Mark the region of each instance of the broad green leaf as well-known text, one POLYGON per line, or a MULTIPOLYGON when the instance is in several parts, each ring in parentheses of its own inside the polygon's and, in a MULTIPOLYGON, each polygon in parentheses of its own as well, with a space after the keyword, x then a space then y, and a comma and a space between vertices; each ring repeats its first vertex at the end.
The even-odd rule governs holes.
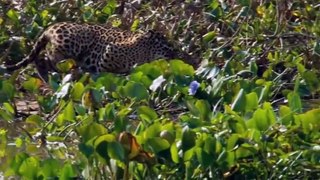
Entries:
POLYGON ((39 165, 40 165, 39 160, 35 157, 30 157, 24 160, 19 168, 19 173, 24 177, 28 179, 37 179, 37 174, 40 168, 39 165))
POLYGON ((246 106, 246 95, 244 91, 244 89, 240 89, 240 90, 237 95, 231 106, 231 108, 233 111, 240 112, 244 111, 246 106))
POLYGON ((133 33, 134 32, 137 30, 140 23, 140 20, 139 19, 135 19, 132 24, 130 29, 133 33))
POLYGON ((320 56, 320 41, 316 41, 314 44, 313 53, 319 56, 320 56))
POLYGON ((59 177, 60 180, 71 179, 75 178, 77 175, 74 169, 74 168, 71 163, 67 162, 69 163, 65 163, 61 170, 59 177))
POLYGON ((308 134, 312 132, 317 132, 317 134, 320 130, 320 122, 319 124, 320 116, 320 109, 318 108, 319 109, 314 109, 307 112, 303 114, 297 115, 296 114, 295 119, 300 121, 302 125, 302 130, 303 128, 304 133, 308 134))
POLYGON ((75 115, 73 103, 74 102, 70 101, 65 108, 63 112, 63 116, 65 120, 73 122, 75 121, 75 115))
POLYGON ((155 123, 153 124, 146 129, 143 134, 145 140, 146 139, 155 137, 159 137, 161 130, 161 124, 159 123, 155 123))
POLYGON ((18 24, 19 22, 19 13, 13 9, 10 9, 6 14, 13 22, 18 24))
POLYGON ((264 131, 268 129, 272 125, 275 123, 276 119, 276 118, 272 109, 257 109, 254 113, 252 119, 248 120, 247 122, 247 126, 250 128, 256 129, 260 131, 264 131))
POLYGON ((156 112, 154 110, 147 106, 140 106, 137 110, 138 115, 142 120, 148 122, 146 123, 151 123, 158 118, 158 116, 156 112))
POLYGON ((246 97, 245 103, 246 101, 245 106, 246 104, 245 110, 246 108, 246 112, 254 110, 257 108, 258 108, 258 97, 256 93, 254 92, 250 92, 252 93, 246 94, 245 99, 246 97))
POLYGON ((209 121, 211 116, 211 112, 210 105, 208 102, 209 101, 203 100, 197 100, 195 104, 195 106, 198 110, 200 113, 200 118, 204 121, 209 121))
POLYGON ((161 130, 160 137, 168 141, 170 145, 171 144, 175 141, 175 136, 171 132, 167 130, 163 130, 162 132, 161 130))
POLYGON ((186 151, 190 149, 195 146, 196 134, 196 133, 191 130, 188 126, 185 126, 182 131, 182 136, 181 141, 182 139, 182 147, 183 151, 186 151))
POLYGON ((76 66, 76 61, 73 59, 68 59, 64 60, 56 64, 57 69, 60 71, 64 73, 66 73, 70 72, 70 70, 76 66))
POLYGON ((84 86, 83 83, 79 82, 76 82, 73 87, 72 91, 71 92, 72 99, 76 101, 81 101, 84 90, 84 86))
POLYGON ((81 153, 83 153, 88 159, 92 154, 93 156, 94 151, 95 151, 93 146, 85 144, 86 143, 80 143, 78 146, 79 149, 81 153))
POLYGON ((6 102, 2 104, 4 105, 3 106, 8 113, 14 114, 15 112, 15 111, 12 105, 6 102))
POLYGON ((227 147, 225 148, 229 151, 231 151, 235 149, 235 147, 236 149, 238 145, 239 135, 237 134, 232 134, 229 138, 227 142, 227 147))
POLYGON ((4 81, 0 80, 0 103, 5 102, 9 100, 14 97, 15 92, 15 88, 12 83, 9 82, 11 81, 4 81))
POLYGON ((240 4, 242 6, 250 6, 251 4, 251 0, 237 0, 240 4))
POLYGON ((257 152, 257 150, 251 145, 247 143, 243 143, 236 151, 236 158, 240 159, 243 158, 250 156, 252 156, 256 154, 257 152))
POLYGON ((26 123, 29 123, 37 125, 39 127, 41 127, 44 122, 45 124, 45 121, 38 115, 31 115, 26 119, 26 123))
POLYGON ((133 98, 137 99, 135 100, 140 100, 147 99, 149 96, 147 89, 141 84, 139 83, 137 83, 130 81, 122 88, 124 88, 124 92, 126 96, 133 98))
POLYGON ((286 125, 290 125, 292 123, 293 119, 293 113, 289 107, 285 106, 281 105, 283 106, 280 106, 279 111, 279 115, 281 119, 280 120, 282 124, 286 125))
POLYGON ((168 63, 170 63, 170 67, 172 71, 173 74, 181 76, 193 76, 194 74, 194 70, 192 66, 183 62, 184 61, 178 60, 173 60, 168 63))
POLYGON ((302 105, 301 100, 299 94, 298 94, 295 92, 291 92, 287 95, 288 101, 289 106, 291 110, 292 111, 297 113, 301 113, 302 111, 302 105))
POLYGON ((10 113, 4 110, 0 109, 0 120, 10 121, 14 120, 14 118, 13 114, 10 113))
POLYGON ((173 162, 178 163, 180 162, 179 158, 178 149, 176 143, 173 143, 170 148, 171 158, 173 162))
POLYGON ((40 174, 46 179, 52 178, 54 177, 58 177, 59 174, 57 173, 60 171, 61 165, 60 167, 61 163, 56 159, 48 159, 44 160, 41 164, 42 164, 39 175, 40 174))
POLYGON ((107 4, 102 10, 102 12, 106 14, 111 16, 113 14, 117 4, 116 0, 108 0, 107 4))
POLYGON ((19 174, 19 169, 24 161, 29 158, 29 155, 25 153, 17 153, 13 158, 10 164, 10 169, 7 170, 5 174, 8 175, 10 175, 19 174))
POLYGON ((213 40, 216 36, 216 32, 212 31, 210 32, 209 32, 204 35, 203 34, 202 40, 203 38, 204 42, 208 43, 213 40))
POLYGON ((160 151, 165 150, 170 148, 170 145, 168 141, 159 137, 152 137, 154 138, 149 138, 146 142, 146 144, 148 147, 149 148, 155 153, 159 153, 160 151))
POLYGON ((201 165, 205 168, 209 166, 214 160, 210 155, 201 148, 197 147, 196 149, 195 147, 195 153, 197 157, 197 158, 201 165))
POLYGON ((90 124, 81 126, 77 128, 78 133, 82 136, 84 142, 86 142, 91 139, 95 137, 101 136, 102 135, 107 134, 107 130, 103 125, 96 123, 92 123, 90 124))
POLYGON ((27 90, 31 92, 38 92, 39 90, 39 88, 41 84, 41 80, 37 78, 29 78, 28 80, 23 83, 23 87, 27 90))
POLYGON ((194 148, 192 148, 184 152, 183 156, 183 160, 186 161, 190 161, 192 158, 194 154, 194 148))
POLYGON ((320 92, 320 79, 318 75, 313 71, 307 71, 303 73, 303 77, 306 82, 307 85, 310 89, 312 93, 320 92))
POLYGON ((110 158, 118 160, 123 162, 125 159, 125 152, 123 147, 119 142, 113 141, 114 142, 109 142, 107 147, 107 151, 110 158))

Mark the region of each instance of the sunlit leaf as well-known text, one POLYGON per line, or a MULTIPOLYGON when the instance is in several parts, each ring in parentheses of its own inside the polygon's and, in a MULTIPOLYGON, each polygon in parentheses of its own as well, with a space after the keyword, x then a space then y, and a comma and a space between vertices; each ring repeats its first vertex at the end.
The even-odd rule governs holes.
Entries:
POLYGON ((23 87, 27 90, 31 92, 36 92, 38 91, 40 86, 42 82, 40 79, 36 78, 29 78, 28 80, 23 83, 23 87))
POLYGON ((133 82, 129 81, 131 82, 129 82, 123 87, 124 89, 125 94, 130 97, 132 98, 136 98, 138 100, 147 99, 149 95, 147 90, 142 84, 133 82))
POLYGON ((157 119, 158 117, 157 113, 152 109, 149 107, 145 106, 141 106, 137 109, 138 115, 142 120, 143 120, 149 123, 150 123, 157 119))
POLYGON ((13 9, 10 9, 6 14, 13 22, 18 23, 19 23, 19 13, 13 9))
POLYGON ((182 148, 185 152, 186 151, 195 146, 195 142, 196 136, 195 132, 194 132, 190 129, 188 129, 190 128, 186 126, 183 128, 182 135, 182 139, 181 137, 182 143, 182 148))
POLYGON ((205 43, 206 42, 207 43, 211 41, 215 38, 216 34, 216 32, 212 31, 210 32, 206 33, 208 34, 203 35, 203 37, 202 37, 205 43))
POLYGON ((65 163, 61 170, 60 175, 59 174, 60 179, 71 179, 76 177, 77 176, 73 166, 71 166, 73 165, 69 163, 65 163))
POLYGON ((149 148, 153 150, 153 152, 157 153, 163 150, 170 148, 170 145, 168 141, 159 137, 153 137, 155 138, 151 138, 147 140, 146 144, 147 144, 149 148))
POLYGON ((174 161, 172 162, 179 163, 179 159, 178 150, 176 143, 173 143, 171 146, 170 150, 171 154, 171 159, 174 161))
POLYGON ((302 112, 302 107, 301 100, 299 94, 298 94, 294 92, 290 92, 287 97, 288 99, 289 106, 292 111, 295 112, 302 112))
POLYGON ((39 166, 40 166, 39 160, 35 157, 30 157, 26 159, 25 159, 22 163, 19 169, 19 173, 23 176, 29 179, 35 179, 37 178, 37 174, 40 168, 39 166))
POLYGON ((95 137, 101 136, 102 135, 107 134, 107 130, 103 125, 96 123, 92 123, 88 125, 81 126, 78 128, 77 129, 78 132, 82 137, 84 141, 85 142, 86 142, 91 139, 95 137))
POLYGON ((242 110, 243 112, 246 106, 246 95, 244 91, 244 89, 241 89, 238 93, 234 101, 231 106, 231 109, 235 111, 241 112, 242 110))

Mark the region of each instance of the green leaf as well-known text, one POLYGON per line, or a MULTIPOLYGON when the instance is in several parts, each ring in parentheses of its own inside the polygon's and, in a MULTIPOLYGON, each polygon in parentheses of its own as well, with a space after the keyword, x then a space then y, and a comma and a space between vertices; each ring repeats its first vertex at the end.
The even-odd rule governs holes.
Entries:
POLYGON ((195 104, 195 106, 199 112, 200 114, 200 118, 205 121, 210 121, 211 114, 210 103, 209 105, 208 101, 204 100, 197 100, 195 104))
POLYGON ((313 54, 315 54, 319 56, 320 56, 320 41, 317 41, 314 43, 313 54))
POLYGON ((227 147, 225 148, 229 151, 233 150, 236 146, 237 144, 238 146, 238 142, 239 136, 238 134, 232 134, 229 138, 227 142, 227 147))
POLYGON ((306 82, 307 85, 310 89, 312 93, 315 93, 320 90, 320 79, 318 75, 313 71, 306 71, 303 73, 303 77, 306 82))
POLYGON ((290 106, 291 111, 298 113, 301 113, 302 111, 302 106, 300 97, 298 93, 294 92, 290 92, 287 96, 288 100, 289 108, 290 106))
POLYGON ((188 150, 184 152, 183 156, 183 160, 186 161, 190 161, 192 158, 194 154, 194 148, 190 148, 192 149, 188 149, 188 150))
POLYGON ((139 19, 135 19, 132 24, 130 30, 133 32, 137 30, 140 23, 140 20, 139 19))
POLYGON ((0 120, 3 120, 10 121, 14 120, 14 115, 4 110, 0 109, 0 118, 1 116, 0 120))
POLYGON ((22 164, 25 160, 29 158, 29 155, 25 153, 17 153, 12 160, 10 164, 10 168, 6 173, 6 174, 10 173, 11 170, 14 174, 19 174, 19 169, 22 164))
POLYGON ((2 104, 4 105, 3 106, 6 111, 11 114, 14 114, 15 112, 15 111, 12 105, 6 102, 2 104))
POLYGON ((65 108, 63 112, 63 115, 64 119, 68 121, 75 122, 75 113, 73 103, 74 102, 70 101, 65 108))
POLYGON ((245 98, 245 100, 246 98, 245 103, 246 101, 245 106, 246 104, 245 108, 246 112, 248 112, 256 109, 257 107, 258 109, 258 97, 256 93, 254 92, 250 92, 252 93, 246 94, 245 98))
POLYGON ((13 97, 15 93, 15 87, 8 81, 1 81, 0 79, 0 103, 8 101, 12 98, 13 98, 13 97))
POLYGON ((137 110, 138 115, 142 120, 148 122, 146 123, 151 123, 158 118, 158 116, 156 112, 154 110, 147 106, 140 106, 137 110))
POLYGON ((41 167, 39 175, 40 173, 44 178, 45 179, 49 179, 54 177, 58 177, 59 176, 58 172, 59 172, 61 167, 59 161, 56 159, 45 159, 42 163, 42 167, 41 167))
POLYGON ((80 126, 77 130, 80 136, 81 135, 82 137, 84 142, 86 142, 95 137, 100 136, 106 134, 107 134, 107 130, 103 125, 96 123, 93 122, 93 123, 86 125, 80 126))
POLYGON ((149 95, 147 89, 141 84, 130 81, 122 88, 124 88, 124 92, 126 96, 133 98, 136 98, 134 99, 139 100, 148 99, 149 95))
POLYGON ((192 66, 183 62, 184 61, 178 60, 173 60, 168 63, 170 63, 170 67, 173 74, 181 76, 193 76, 194 74, 194 70, 192 66))
POLYGON ((179 160, 179 157, 177 145, 176 143, 173 143, 170 148, 171 158, 173 162, 177 163, 181 162, 179 160))
POLYGON ((39 160, 35 157, 30 157, 26 159, 25 159, 22 163, 19 169, 19 173, 24 177, 28 178, 29 179, 37 179, 37 174, 39 170, 39 160))
POLYGON ((199 147, 195 149, 195 153, 197 157, 197 158, 201 165, 205 168, 209 166, 213 161, 214 159, 206 152, 201 148, 199 148, 199 147))
POLYGON ((107 150, 109 157, 111 157, 113 159, 118 160, 123 162, 125 159, 125 152, 123 146, 118 142, 114 142, 116 141, 108 143, 107 150))
POLYGON ((182 147, 183 151, 186 151, 190 149, 195 146, 196 134, 191 130, 190 130, 188 126, 185 126, 182 131, 182 139, 181 137, 182 143, 182 147))
POLYGON ((61 180, 70 179, 74 179, 77 175, 71 163, 65 163, 62 169, 61 170, 59 178, 61 180))
POLYGON ((18 24, 19 22, 19 16, 18 12, 12 9, 10 9, 6 14, 13 22, 18 24))
POLYGON ((155 153, 159 153, 159 152, 167 149, 170 148, 170 145, 168 141, 159 137, 152 137, 154 138, 149 138, 146 143, 147 146, 155 153))
POLYGON ((78 146, 79 149, 81 153, 83 153, 88 159, 94 152, 94 148, 90 145, 84 143, 80 143, 78 146))
POLYGON ((72 99, 76 101, 81 101, 84 90, 84 86, 83 83, 79 82, 76 82, 73 87, 72 91, 71 92, 72 99))
POLYGON ((240 4, 242 6, 250 6, 251 4, 251 0, 237 0, 240 4))
POLYGON ((144 139, 152 138, 154 137, 158 137, 160 135, 161 129, 161 124, 159 123, 155 123, 153 124, 146 129, 143 134, 144 139))
POLYGON ((240 112, 244 111, 246 106, 246 95, 244 91, 244 89, 240 89, 240 90, 237 95, 231 106, 231 108, 233 111, 240 112))
POLYGON ((254 112, 253 117, 253 118, 247 121, 247 124, 249 128, 253 128, 258 130, 260 131, 264 131, 266 130, 272 125, 276 122, 276 118, 274 113, 272 109, 258 109, 254 112))
POLYGON ((282 124, 286 125, 290 125, 293 120, 293 113, 289 107, 285 106, 281 105, 283 106, 280 106, 279 111, 280 120, 282 124))
POLYGON ((28 80, 23 83, 23 87, 27 90, 31 92, 36 92, 38 91, 41 84, 41 80, 37 78, 29 78, 28 80))
POLYGON ((26 119, 26 123, 28 123, 36 125, 39 127, 41 127, 44 122, 45 124, 45 121, 38 115, 31 115, 26 119))
POLYGON ((117 4, 116 0, 108 0, 107 3, 107 4, 102 10, 102 12, 106 14, 112 16, 110 15, 114 14, 114 10, 115 10, 117 4))
POLYGON ((295 116, 295 119, 300 121, 302 125, 303 132, 307 134, 311 133, 312 132, 317 132, 317 134, 320 130, 320 122, 319 124, 320 116, 320 109, 314 109, 302 114, 295 116))
POLYGON ((217 33, 213 31, 209 32, 204 35, 203 35, 202 39, 203 37, 204 42, 209 43, 210 42, 215 38, 217 33))

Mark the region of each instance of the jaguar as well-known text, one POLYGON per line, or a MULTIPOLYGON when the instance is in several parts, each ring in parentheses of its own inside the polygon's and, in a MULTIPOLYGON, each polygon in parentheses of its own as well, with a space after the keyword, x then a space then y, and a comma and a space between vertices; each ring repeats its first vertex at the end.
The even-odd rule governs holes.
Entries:
POLYGON ((58 72, 57 64, 67 59, 74 59, 77 67, 86 72, 95 73, 103 72, 120 73, 128 73, 134 66, 160 59, 166 59, 185 58, 187 63, 192 64, 192 62, 187 58, 180 51, 173 47, 161 33, 151 30, 144 32, 133 32, 124 30, 110 26, 91 24, 82 24, 70 22, 60 22, 52 25, 44 30, 35 43, 29 55, 16 64, 12 65, 5 65, 6 71, 13 71, 26 66, 31 63, 34 63, 39 75, 44 81, 48 81, 48 71, 54 71, 58 72), (45 59, 38 57, 43 51, 45 55, 45 59))

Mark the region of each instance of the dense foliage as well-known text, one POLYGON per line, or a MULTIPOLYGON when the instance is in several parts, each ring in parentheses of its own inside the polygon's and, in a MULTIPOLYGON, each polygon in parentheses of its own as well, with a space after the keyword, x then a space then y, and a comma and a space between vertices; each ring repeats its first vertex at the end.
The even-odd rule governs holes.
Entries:
POLYGON ((76 80, 71 80, 68 70, 68 62, 60 65, 65 72, 62 79, 54 73, 48 85, 43 84, 31 66, 10 74, 1 71, 0 80, 0 176, 29 179, 68 178, 74 177, 88 179, 169 179, 236 178, 281 179, 316 178, 320 176, 320 2, 310 0, 291 0, 277 1, 239 0, 221 1, 217 0, 195 1, 121 1, 111 0, 87 1, 83 0, 67 1, 10 1, 0 0, 0 35, 1 63, 11 63, 20 61, 29 51, 38 34, 46 27, 54 22, 67 21, 108 24, 132 31, 155 29, 163 33, 179 48, 202 62, 197 69, 178 60, 167 61, 161 60, 138 66, 127 76, 108 73, 94 75, 84 74, 76 80))

